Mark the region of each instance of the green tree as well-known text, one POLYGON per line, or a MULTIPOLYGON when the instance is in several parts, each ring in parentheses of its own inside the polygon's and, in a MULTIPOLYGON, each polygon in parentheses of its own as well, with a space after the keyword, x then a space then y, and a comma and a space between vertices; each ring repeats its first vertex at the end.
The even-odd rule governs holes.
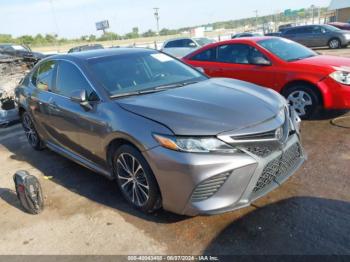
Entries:
POLYGON ((143 37, 151 37, 156 36, 156 33, 150 29, 150 30, 147 31, 142 34, 143 37))
POLYGON ((17 42, 22 43, 20 44, 31 45, 34 41, 34 40, 32 36, 28 35, 24 35, 20 37, 19 37, 17 42))
POLYGON ((10 43, 14 41, 14 38, 13 40, 12 35, 8 34, 0 34, 0 43, 10 43))
POLYGON ((101 37, 96 40, 100 41, 115 40, 121 39, 120 38, 118 35, 118 34, 111 32, 107 32, 105 33, 101 36, 101 37))

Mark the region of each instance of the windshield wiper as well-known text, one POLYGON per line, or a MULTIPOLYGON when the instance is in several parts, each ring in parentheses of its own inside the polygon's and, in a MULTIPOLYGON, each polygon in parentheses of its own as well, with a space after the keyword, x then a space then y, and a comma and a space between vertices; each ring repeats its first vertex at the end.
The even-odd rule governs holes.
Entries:
POLYGON ((190 82, 185 82, 172 84, 168 85, 162 85, 155 88, 157 90, 161 90, 174 88, 186 86, 192 84, 198 83, 198 81, 188 81, 190 82))
POLYGON ((151 89, 147 89, 149 90, 143 90, 131 92, 119 94, 113 95, 112 94, 111 98, 117 98, 130 96, 146 94, 153 93, 161 91, 162 90, 151 89))
POLYGON ((169 89, 173 88, 182 87, 188 85, 197 83, 199 81, 189 81, 191 82, 175 83, 177 84, 164 85, 160 86, 150 89, 143 90, 131 92, 112 95, 111 98, 118 98, 130 96, 146 94, 158 92, 169 89))
POLYGON ((317 56, 313 54, 311 55, 310 55, 302 57, 295 58, 287 60, 289 62, 291 62, 301 60, 315 56, 317 56))

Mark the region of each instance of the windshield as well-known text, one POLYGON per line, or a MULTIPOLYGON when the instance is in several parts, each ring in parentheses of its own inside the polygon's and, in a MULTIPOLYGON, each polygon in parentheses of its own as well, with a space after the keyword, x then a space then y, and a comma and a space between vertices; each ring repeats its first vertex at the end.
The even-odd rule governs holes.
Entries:
POLYGON ((175 85, 181 85, 205 80, 207 78, 202 74, 181 62, 173 58, 162 53, 147 51, 149 52, 142 52, 117 55, 93 59, 89 61, 89 66, 92 72, 108 92, 111 97, 123 96, 123 94, 127 95, 131 93, 139 93, 154 90, 160 90, 159 86, 165 88, 177 87, 175 85))
POLYGON ((215 41, 207 38, 195 38, 194 40, 201 46, 203 46, 214 42, 215 41))
POLYGON ((12 47, 14 50, 23 51, 28 51, 26 48, 20 45, 12 45, 12 47))
POLYGON ((323 27, 331 31, 339 31, 342 30, 334 26, 330 25, 323 25, 323 27))
POLYGON ((283 60, 288 61, 292 61, 299 60, 317 55, 317 53, 316 53, 310 49, 303 46, 293 41, 287 39, 279 38, 270 38, 272 39, 267 39, 259 41, 258 40, 258 44, 283 60))

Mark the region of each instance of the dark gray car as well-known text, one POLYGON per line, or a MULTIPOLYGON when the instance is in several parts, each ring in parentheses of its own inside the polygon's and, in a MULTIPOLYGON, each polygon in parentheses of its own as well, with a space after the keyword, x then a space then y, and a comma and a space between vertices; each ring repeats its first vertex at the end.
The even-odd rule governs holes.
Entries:
POLYGON ((149 212, 161 207, 176 213, 190 215, 219 213, 243 207, 277 187, 296 171, 304 160, 299 134, 299 120, 294 111, 288 107, 285 99, 276 92, 244 82, 228 79, 209 79, 194 69, 171 57, 153 50, 133 48, 120 48, 61 55, 43 60, 25 78, 16 90, 16 99, 25 132, 31 146, 38 150, 46 147, 116 181, 125 198, 134 206, 144 211, 149 212))
POLYGON ((308 47, 320 47, 327 46, 332 49, 340 48, 343 47, 347 47, 350 41, 350 31, 345 30, 341 30, 335 27, 328 25, 307 25, 301 26, 293 27, 286 29, 282 32, 280 36, 284 37, 297 42, 304 45, 308 47))

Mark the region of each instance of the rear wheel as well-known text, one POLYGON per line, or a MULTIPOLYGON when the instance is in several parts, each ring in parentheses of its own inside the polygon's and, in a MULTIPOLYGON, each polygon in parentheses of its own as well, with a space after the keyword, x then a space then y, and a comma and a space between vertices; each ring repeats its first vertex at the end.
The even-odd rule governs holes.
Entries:
POLYGON ((135 148, 129 145, 123 145, 117 149, 113 155, 113 171, 117 179, 118 187, 127 201, 135 208, 147 213, 152 212, 161 207, 161 198, 157 182, 147 162, 139 151, 135 148))
POLYGON ((303 119, 308 119, 315 115, 320 105, 320 100, 317 94, 310 86, 304 85, 297 85, 287 89, 283 94, 285 96, 292 108, 294 108, 298 115, 303 119))
POLYGON ((328 44, 329 48, 333 49, 337 49, 341 47, 341 43, 339 39, 335 38, 334 38, 330 40, 328 44))
POLYGON ((28 141, 31 147, 36 150, 40 150, 44 149, 44 144, 40 138, 36 130, 33 122, 30 116, 27 112, 24 112, 21 117, 22 123, 23 128, 28 141))

